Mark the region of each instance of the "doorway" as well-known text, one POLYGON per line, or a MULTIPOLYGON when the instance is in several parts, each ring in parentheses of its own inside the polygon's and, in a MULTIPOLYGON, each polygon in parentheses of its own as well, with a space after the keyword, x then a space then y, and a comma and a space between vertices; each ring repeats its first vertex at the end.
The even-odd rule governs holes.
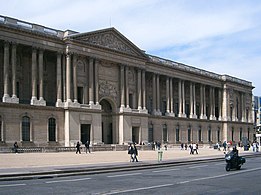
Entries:
POLYGON ((114 140, 113 126, 112 111, 112 107, 109 101, 108 101, 104 99, 100 102, 102 109, 102 142, 105 144, 113 144, 114 140))
POLYGON ((90 134, 91 124, 81 124, 81 141, 83 144, 86 143, 87 139, 90 143, 91 140, 90 139, 90 134))
POLYGON ((132 127, 132 142, 135 143, 139 144, 139 140, 140 142, 139 137, 140 137, 139 134, 140 130, 139 129, 141 128, 137 127, 132 127))

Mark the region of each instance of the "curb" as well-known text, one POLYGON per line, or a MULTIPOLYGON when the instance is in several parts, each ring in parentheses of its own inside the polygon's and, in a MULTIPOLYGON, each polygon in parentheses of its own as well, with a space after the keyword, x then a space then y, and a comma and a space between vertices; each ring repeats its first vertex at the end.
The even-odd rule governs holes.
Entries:
MULTIPOLYGON (((0 181, 24 180, 39 179, 54 178, 70 176, 85 175, 89 175, 114 172, 127 171, 158 168, 185 165, 202 163, 213 162, 224 161, 224 157, 211 157, 213 158, 208 157, 204 158, 205 157, 200 157, 202 158, 187 160, 175 160, 177 161, 171 160, 158 162, 152 161, 154 162, 148 161, 137 163, 127 164, 121 165, 119 166, 118 164, 112 165, 103 166, 92 168, 94 167, 76 169, 71 167, 65 170, 57 170, 37 172, 32 172, 16 174, 0 174, 0 181)), ((253 158, 261 156, 261 152, 257 154, 242 154, 241 156, 249 158, 253 158)))

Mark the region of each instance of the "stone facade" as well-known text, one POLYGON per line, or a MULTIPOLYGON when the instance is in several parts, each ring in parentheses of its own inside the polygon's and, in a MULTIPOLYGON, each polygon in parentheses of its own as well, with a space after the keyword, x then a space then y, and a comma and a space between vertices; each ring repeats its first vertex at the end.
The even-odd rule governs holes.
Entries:
POLYGON ((251 82, 225 75, 221 75, 147 54, 136 46, 114 28, 85 33, 80 33, 72 31, 61 31, 7 17, 0 16, 0 95, 2 99, 0 103, 0 145, 10 145, 16 141, 25 146, 74 146, 79 139, 83 144, 86 140, 90 140, 92 144, 124 144, 131 142, 144 143, 156 141, 173 144, 196 142, 204 144, 214 143, 225 140, 240 141, 244 136, 253 141, 252 107, 251 103, 253 86, 251 82))

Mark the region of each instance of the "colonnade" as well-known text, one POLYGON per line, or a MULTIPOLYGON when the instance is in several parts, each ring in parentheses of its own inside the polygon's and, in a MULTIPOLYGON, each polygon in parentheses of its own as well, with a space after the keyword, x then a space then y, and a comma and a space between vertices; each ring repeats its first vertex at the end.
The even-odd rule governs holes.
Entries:
MULTIPOLYGON (((207 119, 206 112, 206 105, 207 107, 206 96, 208 95, 209 99, 208 103, 209 109, 209 120, 227 120, 238 121, 237 113, 241 111, 241 122, 247 122, 250 114, 246 107, 246 94, 240 93, 239 101, 237 101, 232 104, 230 103, 228 90, 226 84, 222 89, 208 86, 210 94, 206 94, 206 84, 199 84, 200 98, 200 102, 196 102, 196 83, 189 81, 189 113, 186 112, 185 80, 178 79, 178 117, 183 117, 207 119), (197 116, 197 103, 200 107, 200 116, 197 116), (218 117, 216 110, 216 101, 218 106, 218 117), (215 90, 217 90, 218 96, 216 98, 215 90)), ((56 91, 57 96, 56 107, 71 106, 80 107, 77 95, 78 86, 77 73, 77 54, 70 51, 67 46, 65 54, 57 52, 56 69, 56 91)), ((129 68, 127 65, 120 65, 120 111, 131 111, 136 109, 140 112, 147 113, 146 103, 146 73, 145 69, 137 68, 137 92, 137 107, 130 109, 129 90, 129 80, 128 76, 129 68)), ((17 90, 17 43, 4 42, 4 62, 3 66, 4 70, 4 87, 3 102, 19 103, 19 99, 16 94, 17 90), (11 63, 9 62, 11 58, 11 63)), ((45 106, 46 102, 44 98, 44 72, 43 68, 44 62, 44 49, 32 47, 31 62, 31 105, 40 105, 45 106), (39 94, 36 93, 39 89, 39 94)), ((85 87, 88 88, 88 94, 84 92, 85 99, 88 99, 90 108, 100 108, 99 102, 98 65, 97 60, 88 57, 88 70, 86 75, 88 82, 85 87)), ((162 115, 161 102, 160 75, 157 73, 152 73, 152 99, 152 114, 157 115, 162 115)), ((174 97, 173 84, 174 78, 165 75, 166 95, 166 116, 175 116, 174 111, 174 97)))

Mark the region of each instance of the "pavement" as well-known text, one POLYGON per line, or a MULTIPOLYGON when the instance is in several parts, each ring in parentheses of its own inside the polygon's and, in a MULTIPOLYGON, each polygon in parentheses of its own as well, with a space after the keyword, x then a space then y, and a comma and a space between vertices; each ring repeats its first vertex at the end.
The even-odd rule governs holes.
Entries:
MULTIPOLYGON (((209 161, 224 161, 224 152, 211 148, 199 148, 198 153, 193 155, 189 154, 189 150, 180 150, 180 148, 170 148, 167 150, 163 150, 162 159, 160 162, 158 158, 158 151, 146 150, 143 151, 139 150, 138 155, 139 162, 130 162, 130 157, 127 153, 127 151, 100 151, 88 153, 83 152, 79 155, 74 152, 46 153, 21 153, 17 154, 13 153, 0 153, 0 181, 9 180, 34 179, 35 178, 47 178, 67 176, 111 172, 126 170, 133 170, 169 166, 173 166, 183 164, 199 163, 209 161)), ((244 156, 247 158, 253 157, 261 155, 261 153, 250 150, 244 152, 242 148, 238 148, 240 156, 244 156)))

